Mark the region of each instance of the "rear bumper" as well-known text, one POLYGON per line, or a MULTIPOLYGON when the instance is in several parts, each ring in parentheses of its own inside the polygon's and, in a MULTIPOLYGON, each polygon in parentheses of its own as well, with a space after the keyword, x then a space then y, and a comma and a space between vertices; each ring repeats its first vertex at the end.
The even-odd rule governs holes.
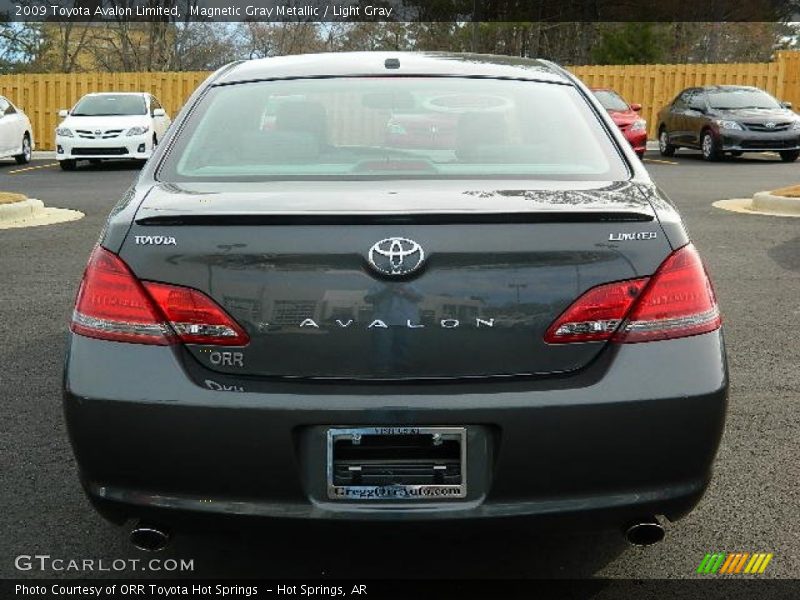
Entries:
POLYGON ((610 348, 592 365, 572 377, 532 381, 504 381, 417 385, 233 382, 205 369, 175 349, 111 343, 71 336, 65 376, 64 404, 69 432, 85 488, 94 502, 124 518, 183 513, 314 519, 393 520, 478 519, 498 517, 608 517, 618 523, 658 513, 675 520, 691 510, 706 488, 723 427, 728 383, 721 332, 679 340, 610 348), (442 502, 414 501, 349 502, 329 501, 325 495, 324 434, 328 425, 466 425, 470 435, 467 499, 442 502))

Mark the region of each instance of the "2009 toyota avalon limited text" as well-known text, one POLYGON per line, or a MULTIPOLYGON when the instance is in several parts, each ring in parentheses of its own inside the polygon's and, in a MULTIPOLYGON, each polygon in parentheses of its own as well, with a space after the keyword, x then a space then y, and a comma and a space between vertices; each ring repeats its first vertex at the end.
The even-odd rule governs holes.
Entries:
POLYGON ((454 54, 357 53, 295 56, 230 64, 216 72, 193 94, 131 189, 114 208, 82 278, 72 319, 64 385, 65 414, 83 486, 98 511, 115 522, 135 520, 134 543, 151 548, 164 546, 173 520, 189 514, 388 521, 547 517, 619 528, 636 544, 659 540, 664 522, 686 516, 706 490, 723 426, 728 384, 720 314, 711 283, 678 215, 592 94, 564 69, 545 61, 454 54))

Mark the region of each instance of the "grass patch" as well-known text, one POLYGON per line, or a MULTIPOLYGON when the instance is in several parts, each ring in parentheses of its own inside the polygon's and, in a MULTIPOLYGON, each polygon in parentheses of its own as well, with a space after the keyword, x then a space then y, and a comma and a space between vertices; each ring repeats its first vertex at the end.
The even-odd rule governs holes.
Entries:
POLYGON ((800 198, 800 185, 796 185, 792 186, 789 186, 777 189, 770 192, 769 193, 777 196, 781 196, 791 198, 800 198))
POLYGON ((0 204, 5 204, 19 202, 27 199, 27 197, 23 194, 8 192, 4 192, 0 191, 0 204))

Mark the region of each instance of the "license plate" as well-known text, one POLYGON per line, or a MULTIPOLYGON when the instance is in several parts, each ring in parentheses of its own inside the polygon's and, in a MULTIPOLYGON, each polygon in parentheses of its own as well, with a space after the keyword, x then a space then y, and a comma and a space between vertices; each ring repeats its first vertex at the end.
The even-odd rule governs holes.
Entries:
POLYGON ((333 500, 351 501, 372 500, 411 500, 437 502, 465 498, 467 490, 466 477, 466 427, 454 427, 377 426, 379 427, 332 428, 327 431, 327 479, 328 497, 333 500))

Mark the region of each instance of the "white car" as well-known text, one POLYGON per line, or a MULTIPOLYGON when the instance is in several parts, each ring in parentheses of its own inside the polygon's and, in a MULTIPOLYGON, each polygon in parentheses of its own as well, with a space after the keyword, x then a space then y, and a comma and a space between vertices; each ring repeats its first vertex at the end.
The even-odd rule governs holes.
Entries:
POLYGON ((71 170, 75 168, 77 159, 87 159, 94 164, 105 158, 147 160, 171 123, 170 119, 157 99, 149 93, 92 93, 81 98, 70 111, 60 110, 58 115, 64 119, 55 130, 56 157, 62 169, 71 170))
POLYGON ((30 121, 23 111, 4 97, 0 95, 0 158, 13 157, 18 164, 25 164, 30 161, 34 144, 32 129, 30 121))

